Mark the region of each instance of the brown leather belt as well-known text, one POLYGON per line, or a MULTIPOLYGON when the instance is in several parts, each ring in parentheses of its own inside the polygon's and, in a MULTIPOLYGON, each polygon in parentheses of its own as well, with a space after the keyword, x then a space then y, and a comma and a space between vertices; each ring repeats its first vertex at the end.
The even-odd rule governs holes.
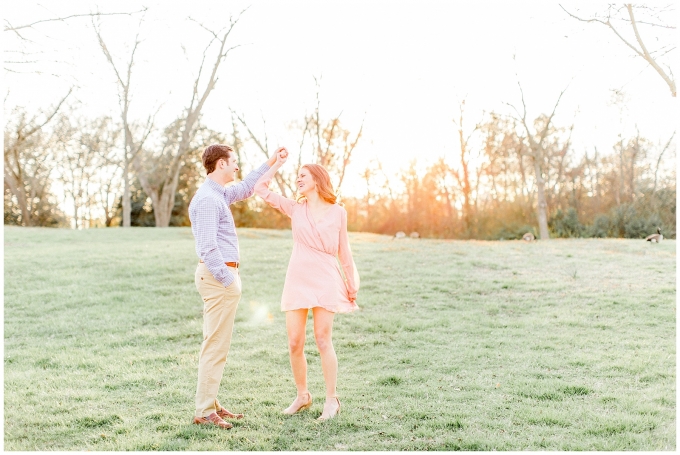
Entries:
MULTIPOLYGON (((225 262, 225 265, 229 267, 238 268, 239 268, 239 263, 235 262, 225 262)), ((204 261, 202 260, 198 261, 201 263, 204 263, 204 261)))

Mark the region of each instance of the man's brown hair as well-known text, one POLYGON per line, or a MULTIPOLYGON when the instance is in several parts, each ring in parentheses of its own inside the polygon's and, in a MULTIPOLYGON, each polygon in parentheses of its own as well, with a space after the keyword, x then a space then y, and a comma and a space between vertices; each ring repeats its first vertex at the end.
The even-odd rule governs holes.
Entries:
POLYGON ((208 174, 212 173, 215 169, 217 163, 219 159, 223 159, 228 162, 228 160, 234 150, 231 146, 220 144, 213 144, 206 147, 202 155, 202 163, 208 174))

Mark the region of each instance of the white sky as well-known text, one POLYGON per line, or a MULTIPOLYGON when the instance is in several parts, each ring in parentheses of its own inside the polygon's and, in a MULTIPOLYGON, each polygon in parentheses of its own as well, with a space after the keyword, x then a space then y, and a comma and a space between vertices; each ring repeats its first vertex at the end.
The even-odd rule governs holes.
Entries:
MULTIPOLYGON (((315 107, 315 76, 321 76, 322 115, 331 116, 341 112, 345 126, 356 132, 365 115, 364 137, 355 152, 343 194, 362 195, 366 187, 358 176, 370 159, 378 158, 389 173, 395 173, 415 158, 420 170, 443 155, 454 164, 458 143, 452 119, 458 115, 458 102, 466 97, 467 126, 479 122, 483 111, 511 112, 506 102, 520 106, 517 76, 522 82, 530 118, 550 112, 561 90, 568 86, 554 122, 559 126, 575 125, 573 140, 576 153, 597 148, 608 153, 620 134, 631 137, 637 124, 643 137, 665 143, 677 124, 678 105, 659 75, 600 24, 585 24, 568 17, 556 2, 433 2, 377 1, 134 2, 130 1, 102 2, 75 1, 6 3, 4 15, 14 26, 45 18, 94 11, 98 3, 101 12, 135 11, 143 4, 149 7, 141 28, 141 42, 133 75, 133 117, 144 118, 162 104, 158 123, 164 125, 180 114, 188 101, 208 33, 185 18, 189 16, 215 30, 228 23, 229 16, 251 5, 233 32, 231 44, 245 44, 231 53, 220 71, 220 81, 204 107, 204 121, 213 129, 231 131, 228 106, 244 114, 253 126, 261 127, 261 115, 266 119, 271 149, 282 144, 295 151, 300 134, 288 131, 289 122, 301 119, 315 107), (612 89, 624 89, 626 105, 612 105, 612 89)), ((85 113, 118 115, 117 89, 113 75, 98 46, 88 19, 72 19, 67 22, 39 24, 24 34, 37 43, 28 49, 41 51, 39 62, 25 67, 44 74, 5 74, 6 106, 46 107, 58 99, 74 84, 78 86, 75 96, 85 113)), ((122 67, 138 27, 140 15, 102 17, 103 36, 122 67)), ((606 8, 564 2, 564 6, 585 15, 606 8)), ((15 49, 17 40, 3 31, 5 51, 15 49)), ((668 32, 644 28, 643 35, 654 48, 654 34, 668 32)), ((250 154, 259 161, 259 151, 250 154)))

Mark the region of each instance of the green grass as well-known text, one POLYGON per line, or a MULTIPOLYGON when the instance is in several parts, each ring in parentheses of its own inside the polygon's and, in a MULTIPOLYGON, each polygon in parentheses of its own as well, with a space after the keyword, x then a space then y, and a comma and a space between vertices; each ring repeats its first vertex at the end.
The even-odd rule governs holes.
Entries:
POLYGON ((339 360, 339 394, 344 408, 336 419, 318 424, 324 393, 320 364, 309 323, 307 352, 310 389, 316 400, 311 410, 289 418, 280 413, 296 394, 288 362, 284 314, 279 311, 279 300, 292 243, 290 231, 239 229, 244 291, 219 399, 230 409, 247 414, 230 432, 191 425, 201 331, 201 302, 192 280, 197 261, 190 229, 137 228, 76 231, 5 227, 4 323, 4 441, 6 450, 674 450, 676 445, 675 240, 653 245, 640 240, 586 239, 530 243, 394 239, 373 234, 351 234, 352 247, 361 276, 360 312, 336 317, 334 341, 339 360))

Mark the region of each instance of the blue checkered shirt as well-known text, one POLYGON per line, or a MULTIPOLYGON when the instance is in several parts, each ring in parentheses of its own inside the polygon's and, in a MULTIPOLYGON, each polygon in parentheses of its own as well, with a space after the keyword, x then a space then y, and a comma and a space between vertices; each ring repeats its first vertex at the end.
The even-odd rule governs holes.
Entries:
POLYGON ((195 247, 197 255, 201 258, 212 275, 226 287, 232 283, 235 278, 224 262, 239 262, 239 249, 234 220, 229 205, 233 203, 247 198, 253 195, 255 183, 270 167, 265 163, 253 171, 241 182, 225 188, 209 178, 199 187, 190 204, 189 211, 192 231, 196 242, 195 247))

